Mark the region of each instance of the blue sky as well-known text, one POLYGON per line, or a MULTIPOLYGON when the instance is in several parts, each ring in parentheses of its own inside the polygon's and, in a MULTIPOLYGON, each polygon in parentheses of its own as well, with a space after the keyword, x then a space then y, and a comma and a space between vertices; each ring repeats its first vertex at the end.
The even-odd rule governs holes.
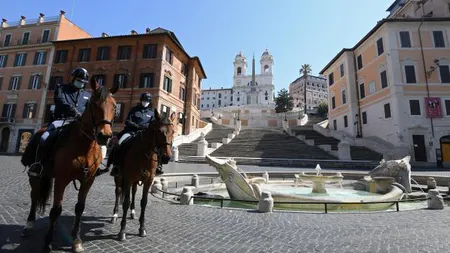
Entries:
POLYGON ((248 59, 250 72, 252 54, 255 53, 257 72, 259 73, 259 58, 267 46, 274 59, 274 82, 276 91, 288 87, 289 83, 296 79, 301 65, 307 63, 312 66, 312 74, 316 74, 344 47, 352 47, 381 19, 387 16, 386 10, 394 0, 226 0, 131 0, 127 1, 103 0, 45 0, 35 1, 28 0, 24 1, 4 1, 0 10, 1 18, 6 18, 11 21, 20 19, 21 14, 30 19, 36 18, 41 11, 48 16, 58 15, 60 10, 65 10, 67 17, 94 36, 100 36, 103 31, 110 35, 127 34, 133 29, 144 34, 146 26, 152 29, 158 27, 173 30, 189 54, 200 57, 208 78, 203 81, 203 89, 226 87, 232 87, 233 61, 235 56, 241 49, 248 59))

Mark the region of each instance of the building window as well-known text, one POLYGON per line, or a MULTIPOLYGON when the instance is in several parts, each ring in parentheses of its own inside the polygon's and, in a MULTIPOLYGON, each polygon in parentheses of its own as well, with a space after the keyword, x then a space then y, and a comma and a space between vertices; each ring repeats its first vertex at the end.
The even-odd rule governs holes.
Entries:
POLYGON ((377 40, 377 46, 378 56, 379 56, 384 53, 384 50, 383 39, 381 38, 377 40))
POLYGON ((8 55, 0 55, 0 68, 2 68, 6 67, 8 58, 8 55))
POLYGON ((167 47, 166 46, 165 60, 171 64, 173 64, 173 54, 171 50, 167 47))
POLYGON ((30 79, 28 89, 35 90, 40 89, 40 85, 41 77, 40 75, 33 75, 29 77, 31 78, 30 79))
POLYGON ((68 50, 59 50, 56 52, 55 63, 65 63, 67 60, 68 50))
POLYGON ((164 76, 163 89, 164 90, 168 92, 171 92, 172 90, 172 79, 168 78, 170 77, 164 76))
POLYGON ((343 117, 344 121, 344 127, 347 128, 348 126, 348 122, 347 118, 348 120, 347 116, 345 116, 343 117))
POLYGON ((29 41, 30 33, 31 32, 26 32, 23 34, 22 41, 22 45, 27 45, 29 41))
POLYGON ((344 88, 341 92, 342 100, 342 104, 346 104, 346 91, 344 88))
POLYGON ((51 90, 55 90, 56 86, 59 84, 63 83, 63 77, 61 76, 52 76, 50 79, 49 88, 47 89, 51 90))
POLYGON ((22 76, 12 76, 10 80, 10 84, 8 89, 11 90, 18 90, 20 89, 21 77, 22 76))
POLYGON ((406 83, 416 83, 416 82, 415 65, 405 65, 405 69, 406 83))
MULTIPOLYGON (((334 73, 333 72, 329 74, 328 78, 329 82, 329 86, 333 85, 334 83, 334 73)), ((306 84, 309 85, 309 83, 306 84)))
POLYGON ((336 108, 335 97, 334 95, 331 100, 332 100, 332 109, 335 109, 336 108))
POLYGON ((168 117, 166 116, 170 115, 170 108, 167 106, 162 104, 161 107, 161 118, 168 117))
POLYGON ((110 59, 110 47, 98 47, 97 50, 97 55, 96 60, 99 61, 106 61, 110 59))
POLYGON ((36 52, 34 57, 33 64, 34 65, 45 65, 46 59, 46 52, 44 51, 38 51, 40 52, 36 52))
POLYGON ((237 75, 241 75, 242 70, 241 67, 238 67, 237 70, 237 75))
POLYGON ((180 100, 185 101, 185 88, 184 87, 180 87, 180 91, 179 98, 180 100))
POLYGON ((357 67, 359 71, 363 66, 362 55, 359 55, 357 58, 357 67))
POLYGON ((360 83, 362 84, 359 84, 360 95, 360 99, 366 98, 365 97, 365 88, 364 83, 360 83))
POLYGON ((363 124, 367 124, 367 113, 366 112, 362 112, 362 122, 363 124))
POLYGON ((78 62, 88 62, 90 59, 90 55, 91 49, 89 48, 82 48, 84 49, 79 49, 78 60, 78 62))
POLYGON ((120 103, 116 103, 116 107, 115 111, 114 120, 116 122, 122 122, 124 111, 124 104, 119 102, 120 103))
POLYGON ((26 62, 27 54, 28 53, 20 53, 16 54, 15 62, 14 63, 14 67, 19 66, 24 66, 26 62))
POLYGON ((140 88, 151 88, 153 87, 154 79, 154 74, 152 73, 141 73, 140 78, 140 88))
POLYGON ((441 48, 445 47, 445 43, 444 36, 442 31, 433 31, 434 46, 437 48, 441 48))
POLYGON ((185 63, 181 63, 181 73, 185 76, 187 76, 187 65, 185 63))
POLYGON ((443 83, 450 83, 450 72, 449 65, 440 65, 439 68, 440 76, 442 84, 443 83))
POLYGON ((386 104, 384 104, 384 110, 385 118, 389 118, 391 117, 391 113, 390 104, 388 103, 386 104))
POLYGON ((421 115, 420 108, 420 104, 419 100, 409 100, 410 110, 411 115, 421 115))
MULTIPOLYGON (((178 115, 178 122, 179 124, 183 124, 184 118, 184 114, 181 112, 179 112, 178 115)), ((203 108, 203 105, 202 106, 203 108)))
POLYGON ((50 30, 44 30, 42 36, 41 43, 45 43, 49 41, 49 38, 50 30))
POLYGON ((400 37, 401 47, 404 48, 411 48, 411 42, 410 35, 408 31, 401 31, 400 33, 400 37))
POLYGON ((388 84, 387 73, 385 69, 384 71, 380 72, 381 86, 382 89, 388 87, 388 84))
POLYGON ((26 119, 30 119, 35 118, 36 114, 37 103, 25 103, 24 106, 22 118, 26 119))
POLYGON ((337 120, 333 120, 333 129, 336 130, 337 130, 337 120))
POLYGON ((3 47, 7 47, 10 46, 11 40, 11 36, 12 36, 11 34, 7 34, 6 36, 5 34, 5 38, 3 43, 3 47))
POLYGON ((0 91, 3 85, 3 81, 4 79, 1 75, 0 78, 0 91))
POLYGON ((95 75, 93 76, 97 82, 100 86, 104 86, 105 84, 105 77, 106 79, 105 75, 101 74, 97 75, 95 75))
POLYGON ((445 100, 445 105, 446 115, 449 116, 450 116, 450 100, 445 100))
POLYGON ((372 94, 376 92, 376 85, 375 81, 370 81, 368 87, 369 85, 369 94, 372 94))
POLYGON ((118 50, 117 60, 126 60, 131 58, 131 46, 120 46, 119 45, 118 50))
POLYGON ((2 114, 2 118, 13 118, 15 117, 16 105, 17 104, 4 104, 2 114))
POLYGON ((127 75, 125 74, 116 74, 114 77, 114 82, 113 82, 115 86, 118 86, 120 88, 126 88, 127 86, 127 75))
POLYGON ((343 62, 340 66, 340 77, 343 77, 344 75, 344 66, 343 62))
POLYGON ((145 59, 156 58, 157 54, 157 44, 145 44, 143 50, 143 56, 141 56, 145 59))

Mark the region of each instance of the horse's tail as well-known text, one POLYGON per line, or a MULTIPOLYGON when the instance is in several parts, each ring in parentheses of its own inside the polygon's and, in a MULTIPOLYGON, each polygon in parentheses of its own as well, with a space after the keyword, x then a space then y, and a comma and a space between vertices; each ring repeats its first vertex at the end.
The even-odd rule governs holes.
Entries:
POLYGON ((38 201, 39 211, 42 215, 45 211, 46 203, 48 200, 50 196, 51 191, 53 187, 53 178, 44 174, 43 174, 40 180, 40 188, 38 201))

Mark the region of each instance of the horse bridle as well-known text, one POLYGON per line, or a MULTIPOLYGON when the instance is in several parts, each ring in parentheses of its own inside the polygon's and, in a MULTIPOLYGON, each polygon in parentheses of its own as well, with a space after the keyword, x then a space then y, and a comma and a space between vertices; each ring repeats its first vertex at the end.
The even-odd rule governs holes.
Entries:
MULTIPOLYGON (((85 135, 91 139, 92 140, 96 140, 94 141, 98 142, 98 132, 97 127, 103 124, 108 124, 112 127, 113 126, 113 122, 106 119, 103 119, 101 120, 97 123, 95 119, 94 114, 92 107, 92 100, 91 102, 90 100, 88 105, 92 123, 93 123, 92 136, 90 136, 86 133, 83 131, 85 135)), ((81 124, 81 121, 80 122, 81 124)))

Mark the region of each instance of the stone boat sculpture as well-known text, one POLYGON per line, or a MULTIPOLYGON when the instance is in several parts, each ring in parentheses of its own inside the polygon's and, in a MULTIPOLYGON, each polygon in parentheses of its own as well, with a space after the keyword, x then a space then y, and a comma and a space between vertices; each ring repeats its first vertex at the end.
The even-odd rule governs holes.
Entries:
MULTIPOLYGON (((230 198, 236 200, 259 201, 260 196, 262 191, 270 191, 275 203, 275 207, 304 210, 324 210, 324 204, 316 204, 313 202, 328 202, 327 207, 328 210, 385 210, 393 205, 393 203, 376 203, 362 204, 362 202, 372 202, 395 201, 402 199, 407 191, 401 184, 391 181, 371 179, 370 183, 378 187, 372 187, 373 191, 370 193, 360 195, 356 195, 343 199, 335 198, 327 193, 291 194, 287 194, 282 192, 277 192, 274 182, 270 182, 264 177, 249 178, 245 173, 236 166, 236 162, 231 159, 220 159, 207 155, 206 158, 210 166, 214 167, 218 172, 225 185, 230 198), (280 203, 275 202, 307 202, 310 204, 280 203), (390 184, 386 188, 386 181, 390 184), (351 204, 343 204, 345 203, 353 203, 351 204)), ((325 177, 335 181, 343 178, 341 174, 329 175, 316 174, 307 176, 303 173, 301 178, 305 178, 309 181, 311 177, 317 177, 319 182, 325 177)), ((337 188, 332 191, 344 191, 346 190, 337 188)), ((295 192, 296 187, 292 187, 292 191, 295 192)))

